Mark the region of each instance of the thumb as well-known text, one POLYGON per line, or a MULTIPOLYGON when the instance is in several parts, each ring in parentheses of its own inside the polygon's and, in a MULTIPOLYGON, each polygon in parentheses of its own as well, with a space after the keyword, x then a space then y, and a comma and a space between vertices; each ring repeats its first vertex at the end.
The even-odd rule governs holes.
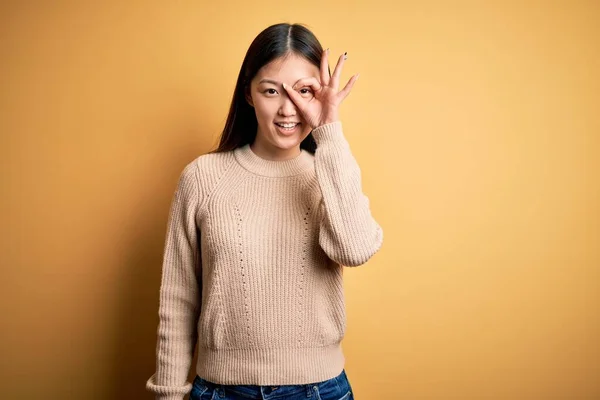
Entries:
POLYGON ((303 112, 304 112, 304 100, 301 95, 294 90, 288 85, 284 83, 283 82, 283 87, 288 95, 297 107, 303 112))

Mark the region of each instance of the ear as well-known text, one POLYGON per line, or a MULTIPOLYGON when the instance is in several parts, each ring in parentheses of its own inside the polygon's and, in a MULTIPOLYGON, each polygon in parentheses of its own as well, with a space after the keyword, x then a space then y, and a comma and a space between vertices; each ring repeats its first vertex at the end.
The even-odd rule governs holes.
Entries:
POLYGON ((247 86, 246 85, 244 92, 245 98, 248 104, 252 107, 254 107, 252 98, 250 94, 250 88, 247 86))

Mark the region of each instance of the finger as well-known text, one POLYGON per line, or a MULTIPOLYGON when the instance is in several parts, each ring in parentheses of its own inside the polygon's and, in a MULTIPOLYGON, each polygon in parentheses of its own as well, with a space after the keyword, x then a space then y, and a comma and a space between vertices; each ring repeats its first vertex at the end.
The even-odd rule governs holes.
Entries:
POLYGON ((298 107, 303 113, 305 100, 303 99, 301 95, 294 90, 288 85, 284 83, 283 84, 284 89, 288 95, 297 107, 298 107))
POLYGON ((341 91, 337 94, 340 96, 341 100, 343 100, 347 97, 358 78, 360 74, 356 74, 351 78, 342 91, 341 91))
POLYGON ((338 62, 334 70, 333 74, 331 78, 330 85, 334 90, 337 90, 339 86, 339 81, 342 69, 345 61, 347 57, 347 53, 344 53, 339 57, 338 62))
POLYGON ((320 82, 318 81, 316 77, 308 77, 300 79, 298 82, 296 82, 292 88, 292 89, 297 90, 302 88, 308 86, 315 92, 319 91, 322 87, 320 82))
POLYGON ((325 86, 329 84, 330 76, 330 74, 328 60, 329 49, 327 49, 323 51, 321 59, 320 74, 320 78, 321 83, 325 86))

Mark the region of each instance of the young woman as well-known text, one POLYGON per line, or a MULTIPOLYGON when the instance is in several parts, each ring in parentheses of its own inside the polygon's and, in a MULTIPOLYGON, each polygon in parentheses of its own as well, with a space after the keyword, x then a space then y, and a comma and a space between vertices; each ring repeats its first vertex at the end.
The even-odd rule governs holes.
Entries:
POLYGON ((191 391, 190 400, 210 399, 353 400, 352 390, 344 369, 345 360, 341 345, 346 326, 343 280, 343 266, 359 266, 368 261, 382 246, 384 232, 371 215, 368 198, 362 192, 360 169, 343 134, 339 113, 340 102, 348 95, 358 76, 353 76, 341 91, 338 82, 347 53, 339 57, 333 75, 329 73, 328 54, 309 30, 300 24, 276 24, 262 31, 252 43, 242 64, 226 125, 217 149, 190 162, 182 171, 171 205, 163 260, 160 298, 156 372, 147 380, 147 389, 155 393, 157 399, 181 399, 191 391), (193 384, 187 381, 196 342, 198 346, 197 374, 193 384))

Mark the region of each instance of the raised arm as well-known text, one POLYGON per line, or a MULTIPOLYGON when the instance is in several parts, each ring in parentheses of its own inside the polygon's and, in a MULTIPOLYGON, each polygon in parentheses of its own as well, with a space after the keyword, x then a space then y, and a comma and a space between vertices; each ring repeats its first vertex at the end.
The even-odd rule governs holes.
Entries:
POLYGON ((317 144, 317 149, 315 153, 315 165, 316 175, 322 194, 320 209, 322 217, 320 222, 319 241, 321 247, 330 258, 341 265, 350 266, 358 266, 367 262, 382 246, 383 238, 383 232, 381 227, 370 214, 369 200, 362 191, 361 176, 359 165, 352 154, 348 143, 343 134, 341 121, 336 121, 319 126, 312 130, 312 134, 317 144))

